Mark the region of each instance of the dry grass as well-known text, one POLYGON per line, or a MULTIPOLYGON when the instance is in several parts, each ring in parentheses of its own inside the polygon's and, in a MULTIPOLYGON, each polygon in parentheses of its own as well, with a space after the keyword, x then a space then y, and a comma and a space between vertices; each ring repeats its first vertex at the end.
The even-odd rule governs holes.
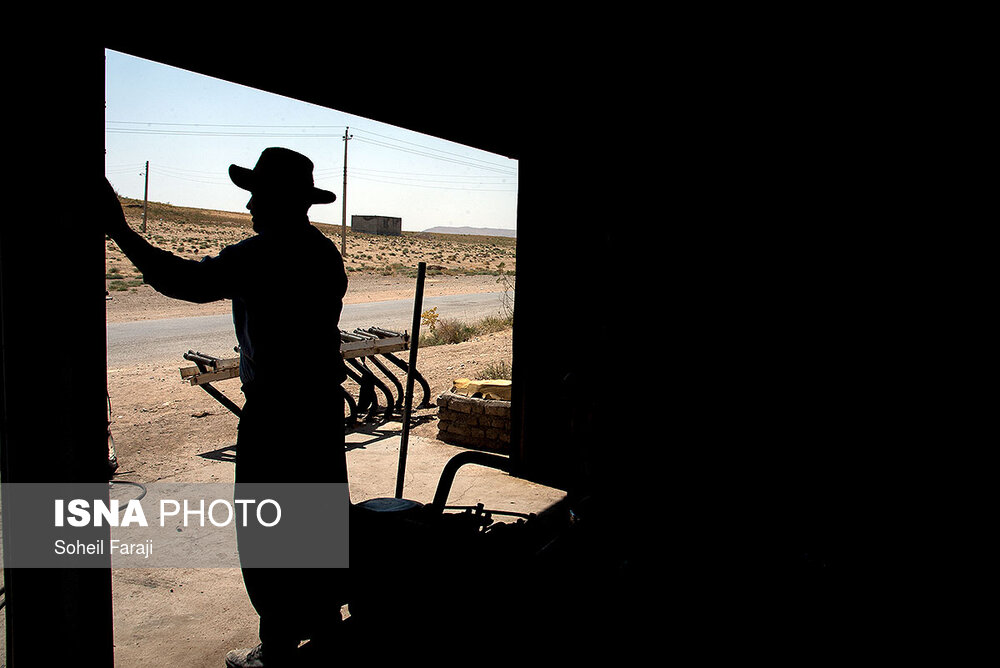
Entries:
MULTIPOLYGON (((414 276, 419 262, 426 262, 428 275, 473 274, 499 275, 501 271, 511 274, 516 271, 515 239, 504 237, 441 234, 418 232, 405 232, 399 237, 380 236, 354 232, 347 228, 345 266, 349 273, 414 276)), ((249 214, 189 208, 150 202, 147 209, 145 238, 154 245, 186 258, 195 259, 216 254, 225 246, 253 235, 249 214)), ((141 275, 112 240, 107 240, 107 277, 109 290, 128 290, 141 281, 141 275)), ((126 219, 137 232, 142 230, 142 201, 122 198, 126 219)), ((341 226, 316 223, 316 227, 342 247, 341 226)))

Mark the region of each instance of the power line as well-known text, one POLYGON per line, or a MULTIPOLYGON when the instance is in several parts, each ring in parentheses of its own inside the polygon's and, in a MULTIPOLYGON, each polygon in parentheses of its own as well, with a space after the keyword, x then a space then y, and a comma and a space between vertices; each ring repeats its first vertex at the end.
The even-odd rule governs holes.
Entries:
POLYGON ((431 158, 443 161, 481 169, 513 175, 515 172, 509 168, 495 167, 490 167, 463 160, 454 159, 428 153, 424 151, 419 151, 389 144, 360 137, 355 138, 364 143, 396 150, 403 152, 431 158))
MULTIPOLYGON (((385 176, 375 173, 366 173, 359 169, 351 168, 348 172, 349 178, 391 185, 421 187, 433 189, 482 192, 516 192, 516 187, 501 187, 514 185, 505 183, 469 182, 443 180, 385 176)), ((150 174, 175 180, 208 185, 227 185, 231 183, 228 176, 213 176, 213 172, 187 170, 159 165, 150 165, 150 174)), ((110 175, 119 175, 131 173, 135 170, 138 175, 143 168, 142 164, 134 167, 120 168, 116 171, 109 169, 105 171, 110 175)), ((366 170, 372 172, 378 172, 381 170, 366 170)), ((394 174, 406 174, 401 171, 394 174)))
POLYGON ((341 125, 270 125, 248 124, 222 124, 200 123, 178 123, 156 122, 122 121, 105 121, 110 124, 150 126, 154 125, 159 126, 184 127, 224 127, 247 128, 278 128, 282 129, 295 128, 308 128, 342 129, 346 127, 341 125))
MULTIPOLYGON (((472 192, 517 193, 517 169, 478 158, 391 137, 363 129, 355 131, 385 140, 354 136, 345 125, 258 125, 183 123, 156 123, 125 121, 107 121, 107 133, 161 136, 222 137, 259 137, 313 139, 329 139, 338 138, 344 140, 344 150, 342 203, 344 210, 342 225, 346 233, 346 210, 347 178, 396 186, 418 187, 427 189, 472 192), (367 144, 495 174, 441 174, 357 168, 347 169, 347 144, 351 138, 367 144), (321 131, 343 129, 344 135, 321 131)), ((146 169, 147 178, 150 171, 157 176, 177 180, 208 185, 224 185, 229 183, 228 174, 157 165, 146 169)), ((124 174, 134 170, 141 170, 142 166, 125 165, 106 168, 107 173, 124 174)), ((331 177, 342 168, 315 170, 317 182, 331 177)))
MULTIPOLYGON (((463 163, 482 163, 483 168, 487 168, 500 171, 513 172, 514 168, 501 165, 470 156, 463 155, 401 140, 388 138, 391 141, 414 146, 423 150, 418 151, 370 139, 360 138, 361 140, 375 145, 384 146, 406 152, 411 152, 423 155, 423 151, 431 151, 458 158, 463 163)), ((436 157, 443 160, 449 160, 441 156, 432 155, 431 157, 436 157)), ((374 133, 370 133, 382 137, 384 136, 374 133)))
POLYGON ((374 173, 381 175, 397 175, 401 178, 406 177, 433 177, 450 179, 450 178, 473 179, 479 180, 486 179, 499 179, 506 181, 514 177, 514 175, 499 175, 495 176, 489 175, 457 174, 442 174, 422 172, 383 170, 368 168, 351 168, 352 172, 374 173))
POLYGON ((166 170, 183 174, 203 176, 211 176, 213 177, 221 175, 218 170, 194 170, 185 168, 166 166, 159 165, 159 167, 166 170))
MULTIPOLYGON (((369 168, 351 167, 348 173, 356 175, 364 175, 416 180, 445 180, 441 182, 465 183, 470 181, 481 182, 489 182, 492 178, 498 184, 515 182, 517 177, 513 174, 509 175, 501 174, 496 175, 484 174, 445 174, 426 172, 383 170, 369 168), (450 181, 450 179, 463 179, 466 181, 450 181)), ((313 175, 318 180, 332 178, 342 173, 342 166, 332 168, 316 169, 313 175)))
MULTIPOLYGON (((259 132, 255 130, 269 129, 286 130, 295 129, 321 130, 346 129, 347 126, 319 125, 249 125, 227 124, 177 123, 162 123, 127 121, 107 121, 107 125, 131 125, 139 127, 106 127, 106 132, 113 134, 132 134, 158 136, 167 136, 285 138, 343 138, 340 134, 320 132, 305 133, 301 132, 259 132), (241 130, 234 131, 175 129, 156 129, 161 127, 172 128, 236 128, 241 130)), ((355 128, 355 131, 379 137, 387 141, 358 137, 360 141, 381 147, 470 167, 512 175, 516 173, 515 168, 499 165, 489 161, 391 137, 367 130, 355 128)))
POLYGON ((459 157, 465 160, 470 160, 483 163, 491 167, 507 170, 513 169, 506 166, 498 165, 495 163, 477 158, 430 147, 420 144, 386 136, 370 131, 362 129, 362 132, 393 141, 445 154, 459 157))
POLYGON ((211 185, 224 185, 231 182, 228 177, 199 176, 198 174, 194 174, 178 173, 167 168, 155 164, 150 170, 157 175, 189 182, 211 185))
POLYGON ((492 182, 477 179, 473 181, 459 181, 447 179, 424 178, 403 176, 387 175, 376 173, 367 173, 361 170, 350 169, 350 174, 355 178, 366 178, 372 180, 381 180, 385 182, 397 183, 406 183, 415 182, 433 184, 464 186, 491 186, 499 188, 509 187, 515 185, 507 180, 492 182))
POLYGON ((506 188, 481 188, 459 187, 437 186, 415 183, 403 183, 395 181, 390 181, 360 176, 353 176, 354 179, 393 185, 419 187, 442 190, 451 190, 477 192, 516 192, 516 189, 506 188))
POLYGON ((165 136, 227 137, 260 138, 270 137, 275 138, 337 138, 338 134, 302 133, 279 133, 257 132, 224 132, 210 131, 202 132, 179 130, 133 129, 122 128, 121 129, 107 128, 106 132, 110 134, 165 136))
POLYGON ((134 173, 139 174, 143 168, 143 166, 138 164, 134 166, 122 167, 109 167, 105 168, 105 173, 109 175, 121 175, 134 173))
POLYGON ((425 185, 446 188, 452 187, 458 189, 464 189, 472 187, 476 187, 500 191, 516 189, 513 184, 475 181, 465 181, 467 182, 429 179, 399 178, 384 177, 379 175, 359 174, 352 172, 351 174, 352 178, 404 185, 425 185))

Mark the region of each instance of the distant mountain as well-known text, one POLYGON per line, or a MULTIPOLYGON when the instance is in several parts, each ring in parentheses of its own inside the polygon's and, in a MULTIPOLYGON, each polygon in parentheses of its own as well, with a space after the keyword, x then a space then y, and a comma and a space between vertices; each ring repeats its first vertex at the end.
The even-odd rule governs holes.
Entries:
POLYGON ((493 236, 516 237, 516 231, 507 229, 468 227, 459 227, 438 226, 429 228, 422 231, 430 233, 470 235, 493 236))

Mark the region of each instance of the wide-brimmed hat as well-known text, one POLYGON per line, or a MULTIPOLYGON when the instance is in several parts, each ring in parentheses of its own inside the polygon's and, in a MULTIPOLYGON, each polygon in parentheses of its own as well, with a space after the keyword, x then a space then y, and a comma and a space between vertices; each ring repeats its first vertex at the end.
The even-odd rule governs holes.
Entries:
POLYGON ((314 186, 312 161, 305 156, 289 149, 278 147, 270 147, 263 150, 253 170, 233 164, 229 168, 230 179, 239 187, 252 192, 264 190, 282 190, 300 193, 313 204, 322 204, 334 202, 337 196, 330 191, 319 189, 314 186))

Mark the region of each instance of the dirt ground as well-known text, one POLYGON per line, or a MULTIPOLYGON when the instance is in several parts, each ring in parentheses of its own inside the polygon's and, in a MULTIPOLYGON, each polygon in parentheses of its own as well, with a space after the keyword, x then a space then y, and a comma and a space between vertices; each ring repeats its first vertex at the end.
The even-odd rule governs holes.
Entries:
MULTIPOLYGON (((316 227, 345 251, 343 257, 355 300, 366 301, 412 297, 417 261, 427 264, 428 288, 438 282, 437 289, 445 290, 446 279, 455 279, 457 285, 496 286, 497 272, 516 272, 516 241, 512 238, 466 235, 433 234, 407 231, 396 237, 359 233, 348 227, 345 232, 339 225, 315 223, 316 227)), ((147 220, 143 225, 141 203, 122 198, 126 221, 153 245, 185 259, 198 260, 218 253, 223 247, 253 236, 249 214, 185 208, 150 202, 147 220)), ((106 242, 106 275, 108 288, 112 295, 125 297, 126 312, 132 302, 128 295, 134 291, 142 294, 142 275, 111 239, 106 242)), ((118 316, 119 306, 109 307, 109 320, 118 316)), ((295 258, 288 258, 288 269, 293 273, 295 258)), ((167 305, 153 303, 154 311, 167 305)), ((217 307, 206 306, 208 314, 217 307)))
MULTIPOLYGON (((178 368, 190 365, 179 356, 176 362, 107 369, 114 443, 119 463, 116 480, 150 483, 162 480, 181 482, 232 482, 237 418, 200 388, 182 382, 178 368)), ((220 666, 226 650, 256 643, 257 618, 247 599, 239 569, 113 569, 116 666, 179 665, 220 666)), ((347 435, 351 500, 393 495, 401 423, 397 420, 365 426, 347 435)), ((510 331, 483 336, 464 343, 419 348, 417 368, 430 384, 432 401, 458 377, 475 378, 479 370, 489 363, 512 362, 510 331)), ((429 501, 441 467, 461 449, 437 441, 436 407, 414 410, 410 438, 411 463, 406 475, 406 497, 429 501)), ((475 477, 456 482, 457 502, 473 504, 486 498, 492 506, 517 503, 517 509, 535 512, 562 497, 559 491, 514 480, 498 472, 478 468, 475 477)), ((195 305, 168 299, 144 285, 116 293, 106 302, 109 322, 230 312, 229 302, 195 305)), ((353 274, 346 302, 413 298, 416 280, 403 277, 353 274)), ((497 291, 495 276, 441 276, 427 278, 425 296, 497 291)), ((215 384, 230 398, 242 405, 238 378, 215 384)), ((300 466, 292 450, 280 464, 300 466)), ((422 397, 417 388, 413 404, 422 397)))
MULTIPOLYGON (((152 473, 176 473, 183 469, 188 458, 177 449, 184 443, 221 444, 235 434, 236 417, 203 391, 180 380, 179 367, 191 365, 179 355, 176 363, 168 365, 138 365, 126 368, 108 368, 108 379, 112 410, 112 427, 116 448, 142 479, 149 480, 152 473), (156 448, 143 450, 143 443, 156 441, 156 448)), ((431 402, 457 378, 475 378, 485 366, 502 362, 512 364, 512 331, 479 336, 463 343, 419 348, 417 368, 431 387, 431 402)), ((165 297, 144 284, 134 291, 115 293, 107 303, 108 322, 116 322, 230 313, 231 303, 226 301, 203 304, 193 304, 165 297)), ((395 276, 354 275, 350 279, 346 302, 351 303, 413 298, 416 280, 395 276)), ((443 276, 426 278, 424 296, 488 292, 497 291, 496 278, 491 276, 443 276)), ((411 434, 431 438, 436 436, 436 408, 414 410, 418 425, 411 428, 411 434)), ((238 378, 215 384, 217 388, 238 404, 242 404, 238 378)), ((419 386, 415 391, 414 406, 421 401, 419 386)))
MULTIPOLYGON (((231 302, 226 300, 202 304, 195 304, 165 297, 145 283, 127 290, 110 292, 106 306, 107 322, 118 322, 209 315, 227 314, 231 312, 231 302)), ((414 298, 416 279, 398 275, 356 274, 349 274, 349 286, 344 303, 361 303, 414 298)), ((457 294, 501 292, 503 287, 497 283, 497 277, 490 275, 442 275, 425 277, 425 297, 457 294)))

